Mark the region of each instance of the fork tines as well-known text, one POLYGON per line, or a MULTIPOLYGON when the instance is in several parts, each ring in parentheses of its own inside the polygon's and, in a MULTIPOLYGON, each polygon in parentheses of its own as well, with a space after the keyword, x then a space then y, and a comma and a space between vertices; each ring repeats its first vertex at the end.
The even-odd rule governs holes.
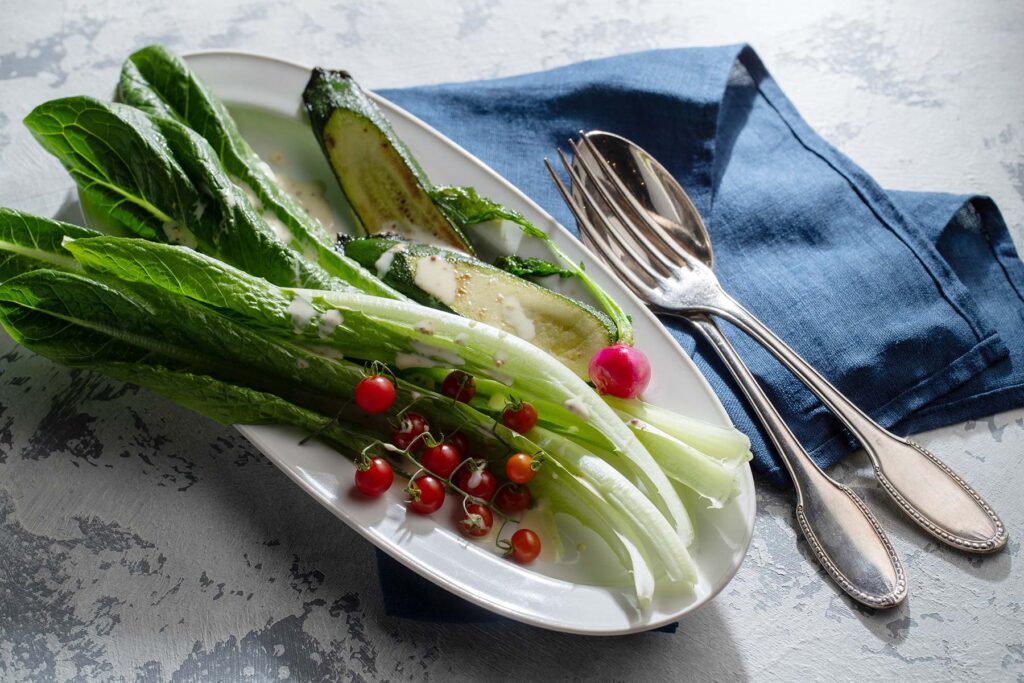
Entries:
POLYGON ((577 220, 583 240, 640 296, 645 296, 658 287, 658 281, 670 276, 676 265, 650 238, 651 233, 664 243, 668 237, 660 234, 660 226, 653 224, 614 171, 612 167, 596 147, 585 135, 581 134, 582 145, 570 139, 569 145, 573 152, 575 163, 571 163, 561 149, 556 150, 562 165, 571 179, 572 192, 567 188, 546 157, 544 163, 563 199, 577 220))

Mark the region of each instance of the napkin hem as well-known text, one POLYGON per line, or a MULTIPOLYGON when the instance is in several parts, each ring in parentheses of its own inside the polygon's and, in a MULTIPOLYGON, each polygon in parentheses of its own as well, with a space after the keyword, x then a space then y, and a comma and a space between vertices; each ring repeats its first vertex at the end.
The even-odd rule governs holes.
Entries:
POLYGON ((875 420, 886 425, 898 424, 901 419, 936 400, 990 367, 993 363, 1007 357, 1009 352, 998 333, 993 332, 956 359, 908 388, 882 405, 870 411, 875 420))
MULTIPOLYGON (((992 387, 985 391, 945 401, 940 399, 926 404, 908 415, 899 423, 911 431, 920 431, 992 415, 1024 405, 1024 383, 1015 383, 992 387)), ((985 195, 973 195, 965 198, 949 222, 955 221, 958 214, 968 208, 976 213, 980 221, 979 230, 984 238, 995 261, 999 265, 1006 282, 1024 306, 1024 264, 1019 257, 1003 216, 993 199, 985 195)))
POLYGON ((982 418, 1019 407, 1024 403, 1024 384, 1016 383, 951 401, 928 404, 905 418, 899 425, 906 425, 906 433, 914 433, 982 418), (994 403, 996 408, 991 410, 994 403))
POLYGON ((1006 224, 1005 218, 993 199, 986 195, 972 195, 965 200, 963 206, 971 206, 982 220, 983 231, 992 252, 1004 275, 1019 299, 1024 303, 1024 264, 1021 260, 1006 224))
MULTIPOLYGON (((946 366, 906 390, 872 413, 872 417, 885 428, 893 428, 904 424, 920 412, 929 410, 936 399, 968 381, 990 366, 989 355, 994 347, 1005 348, 997 334, 993 333, 946 366), (893 405, 914 397, 915 393, 920 394, 915 401, 900 407, 911 405, 918 407, 905 410, 893 409, 893 405), (928 389, 926 394, 922 387, 928 389)), ((859 444, 845 428, 841 428, 816 446, 807 448, 807 453, 824 469, 840 461, 850 453, 851 448, 859 448, 859 444)), ((785 472, 781 466, 774 465, 763 473, 768 476, 777 476, 785 472)), ((970 401, 979 397, 968 397, 960 401, 970 401)), ((928 428, 922 426, 921 431, 928 428)))

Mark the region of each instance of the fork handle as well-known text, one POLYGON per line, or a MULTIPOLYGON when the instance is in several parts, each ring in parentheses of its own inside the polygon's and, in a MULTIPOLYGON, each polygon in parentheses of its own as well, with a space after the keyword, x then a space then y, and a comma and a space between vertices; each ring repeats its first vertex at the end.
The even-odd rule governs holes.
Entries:
POLYGON ((793 481, 797 499, 796 514, 800 528, 816 558, 838 585, 855 600, 874 608, 887 608, 900 604, 907 596, 907 584, 904 570, 891 544, 874 518, 857 495, 825 474, 809 457, 733 347, 711 319, 701 313, 685 316, 711 344, 724 362, 768 433, 793 481))
POLYGON ((1007 531, 1001 520, 984 499, 956 473, 922 446, 909 439, 898 437, 882 427, 862 411, 774 333, 732 298, 727 296, 715 312, 751 336, 774 355, 816 395, 849 430, 865 449, 871 461, 877 478, 886 492, 898 506, 920 526, 942 542, 964 551, 991 554, 1006 545, 1007 531))

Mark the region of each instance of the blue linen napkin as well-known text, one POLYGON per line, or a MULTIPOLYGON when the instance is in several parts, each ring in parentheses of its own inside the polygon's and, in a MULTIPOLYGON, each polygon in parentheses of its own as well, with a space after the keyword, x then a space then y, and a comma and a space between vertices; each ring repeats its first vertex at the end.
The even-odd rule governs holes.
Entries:
MULTIPOLYGON (((418 116, 491 166, 572 230, 576 227, 540 163, 579 130, 602 129, 631 138, 658 158, 687 190, 708 226, 715 249, 716 271, 725 287, 866 412, 897 433, 910 433, 988 415, 1024 404, 1024 270, 997 207, 985 197, 887 191, 814 132, 796 111, 749 46, 651 51, 580 63, 544 72, 494 80, 379 91, 382 95, 418 116)), ((827 467, 857 447, 852 438, 810 392, 755 343, 726 325, 724 330, 817 463, 827 467)), ((787 478, 765 437, 714 354, 676 318, 664 322, 708 378, 737 427, 751 436, 754 468, 761 481, 786 486, 787 478)), ((406 571, 385 558, 379 564, 387 586, 392 572, 406 571)), ((419 616, 407 601, 391 600, 394 613, 419 616)))

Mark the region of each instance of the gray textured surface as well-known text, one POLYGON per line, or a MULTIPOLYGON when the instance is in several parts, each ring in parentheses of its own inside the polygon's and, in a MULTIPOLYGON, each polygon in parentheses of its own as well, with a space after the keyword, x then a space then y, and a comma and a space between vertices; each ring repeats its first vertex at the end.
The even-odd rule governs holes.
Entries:
MULTIPOLYGON (((678 633, 595 640, 552 634, 513 624, 435 626, 384 617, 369 547, 298 489, 236 434, 145 393, 68 371, 18 350, 5 338, 0 348, 0 679, 279 680, 480 680, 502 675, 525 679, 784 679, 1023 680, 1024 672, 1024 584, 1019 557, 1022 517, 1024 410, 931 432, 921 440, 971 480, 1003 515, 1012 535, 1008 551, 993 558, 970 558, 937 546, 893 514, 865 475, 863 457, 841 467, 840 475, 873 503, 908 566, 912 598, 898 610, 878 614, 855 608, 826 583, 793 532, 790 496, 762 490, 754 543, 743 568, 721 597, 683 623, 678 633)), ((1021 245, 1024 193, 1024 92, 1018 69, 1024 60, 1024 8, 1018 0, 1001 2, 816 3, 700 2, 601 0, 584 9, 554 2, 526 11, 511 0, 413 6, 402 3, 255 2, 234 6, 212 2, 34 3, 1 0, 0 10, 0 205, 54 213, 66 198, 70 182, 18 124, 31 105, 59 95, 109 93, 121 60, 131 49, 157 40, 177 49, 238 48, 349 68, 371 87, 504 75, 635 49, 751 41, 808 121, 889 187, 991 193, 1000 204, 1021 245)))

